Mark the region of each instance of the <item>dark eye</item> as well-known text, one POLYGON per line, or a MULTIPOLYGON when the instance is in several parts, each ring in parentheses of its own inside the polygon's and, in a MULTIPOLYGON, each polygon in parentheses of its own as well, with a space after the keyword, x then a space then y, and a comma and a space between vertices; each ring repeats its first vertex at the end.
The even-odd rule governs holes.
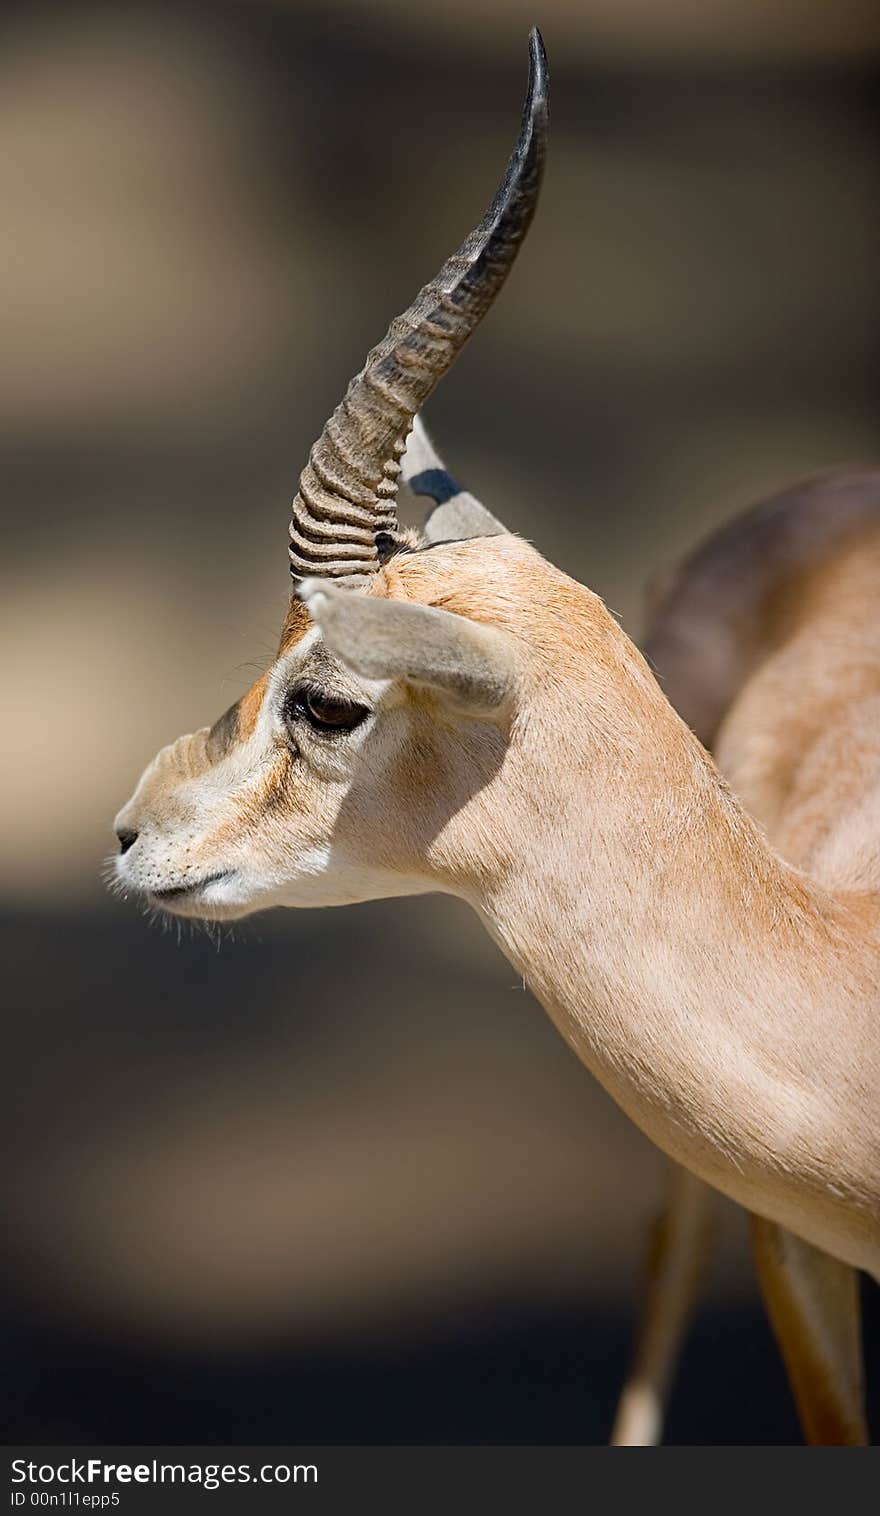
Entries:
POLYGON ((369 713, 367 708, 355 702, 302 686, 290 692, 285 705, 285 719, 288 724, 304 719, 316 730, 323 732, 341 732, 353 730, 369 713))

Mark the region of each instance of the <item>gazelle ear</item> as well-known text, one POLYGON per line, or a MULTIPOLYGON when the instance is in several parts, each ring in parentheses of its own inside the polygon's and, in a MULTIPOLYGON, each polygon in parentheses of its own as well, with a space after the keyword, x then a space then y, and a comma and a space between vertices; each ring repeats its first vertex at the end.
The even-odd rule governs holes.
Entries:
POLYGON ((402 461, 402 477, 412 493, 432 497, 436 503, 426 520, 423 530, 428 543, 505 534, 508 529, 472 495, 462 489, 458 482, 445 468, 428 435, 419 415, 414 418, 413 426, 402 461))
POLYGON ((514 667, 511 646, 502 632, 439 609, 418 604, 370 597, 332 586, 326 579, 308 578, 296 589, 322 633, 328 647, 356 673, 371 679, 401 678, 439 690, 472 714, 491 715, 508 703, 514 690, 514 667))

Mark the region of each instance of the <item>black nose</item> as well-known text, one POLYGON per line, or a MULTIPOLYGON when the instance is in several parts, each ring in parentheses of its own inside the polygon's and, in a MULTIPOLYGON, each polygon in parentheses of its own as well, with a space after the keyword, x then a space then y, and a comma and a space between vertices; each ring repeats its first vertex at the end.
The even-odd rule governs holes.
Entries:
POLYGON ((138 832, 130 829, 118 829, 117 834, 121 854, 126 853, 134 844, 137 840, 138 836, 138 832))

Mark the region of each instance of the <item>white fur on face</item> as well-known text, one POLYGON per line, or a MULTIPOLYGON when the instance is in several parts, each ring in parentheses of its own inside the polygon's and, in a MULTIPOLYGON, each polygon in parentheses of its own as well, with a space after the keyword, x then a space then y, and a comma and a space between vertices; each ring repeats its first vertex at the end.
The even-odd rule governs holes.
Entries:
POLYGON ((364 705, 373 713, 351 732, 327 737, 303 724, 292 742, 282 715, 287 692, 307 671, 323 641, 318 627, 313 629, 273 667, 253 732, 213 764, 204 761, 205 730, 163 749, 145 772, 133 796, 116 818, 115 826, 138 832, 138 842, 114 860, 115 883, 122 892, 133 891, 172 915, 228 920, 273 906, 317 907, 423 891, 429 882, 372 864, 366 853, 348 846, 338 824, 344 801, 356 777, 381 789, 384 776, 405 740, 407 723, 403 694, 389 681, 360 679, 325 653, 320 666, 340 693, 364 705))

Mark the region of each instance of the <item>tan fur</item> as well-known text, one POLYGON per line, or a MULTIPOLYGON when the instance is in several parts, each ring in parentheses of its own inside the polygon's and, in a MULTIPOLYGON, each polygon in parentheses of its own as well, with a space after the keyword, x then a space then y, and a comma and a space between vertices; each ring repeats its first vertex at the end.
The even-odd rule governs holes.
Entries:
POLYGON ((778 1337, 807 1439, 813 1444, 860 1446, 869 1442, 863 1404, 863 1380, 858 1283, 856 1272, 763 1218, 751 1218, 755 1256, 764 1299, 778 1337))
POLYGON ((787 585, 784 636, 772 627, 773 647, 734 704, 718 735, 718 759, 751 810, 762 822, 785 855, 827 882, 868 890, 880 888, 880 786, 877 782, 878 730, 880 726, 880 618, 876 607, 880 582, 880 524, 787 585))
POLYGON ((279 659, 245 707, 256 714, 250 734, 201 779, 182 779, 177 759, 160 759, 117 822, 141 835, 119 864, 125 882, 155 895, 156 883, 229 868, 231 878, 168 906, 182 914, 238 915, 272 904, 334 903, 439 888, 468 899, 581 1058, 640 1126, 676 1161, 752 1210, 847 1264, 880 1272, 880 1148, 876 1120, 880 1072, 880 818, 880 725, 864 716, 880 661, 875 633, 859 631, 867 609, 866 543, 830 570, 836 580, 804 579, 803 600, 788 609, 789 636, 749 675, 727 720, 718 752, 739 792, 790 853, 785 827, 802 840, 816 811, 834 818, 793 862, 827 861, 810 875, 776 853, 662 693, 644 660, 595 595, 563 575, 518 538, 498 535, 395 556, 369 587, 374 599, 407 600, 494 628, 516 670, 511 707, 491 717, 450 706, 444 693, 400 678, 401 648, 389 645, 387 677, 382 676, 381 635, 370 644, 367 678, 353 637, 344 664, 323 651, 324 671, 375 713, 348 737, 331 739, 300 730, 282 782, 272 779, 290 745, 278 715, 280 697, 321 648, 294 607, 286 625, 279 659), (186 868, 175 844, 187 836, 186 868), (837 735, 826 758, 827 722, 837 735), (833 610, 841 593, 854 609, 833 610))
POLYGON ((880 470, 834 474, 801 483, 750 508, 702 543, 677 567, 654 581, 649 601, 650 625, 645 649, 673 705, 707 746, 715 744, 719 725, 749 678, 786 633, 792 614, 800 614, 805 581, 815 568, 821 573, 839 550, 880 526, 880 470))
MULTIPOLYGON (((666 688, 704 735, 716 736, 724 766, 783 852, 830 882, 875 883, 879 827, 863 814, 877 799, 876 721, 872 719, 878 676, 876 590, 880 541, 880 473, 834 475, 798 486, 754 508, 696 550, 653 599, 648 646, 666 688)), ((771 1223, 753 1216, 756 1259, 768 1307, 792 1381, 806 1433, 812 1441, 863 1441, 866 1435, 860 1402, 861 1362, 858 1334, 858 1294, 854 1272, 771 1223), (842 1282, 832 1293, 827 1289, 828 1269, 837 1270, 842 1282)), ((874 901, 869 887, 863 906, 870 915, 874 901)))
POLYGON ((279 643, 279 655, 289 651, 299 642, 309 629, 311 622, 305 606, 294 596, 290 601, 283 623, 279 643))
POLYGON ((690 1313, 702 1283, 710 1251, 712 1219, 708 1203, 712 1192, 688 1170, 673 1165, 668 1200, 649 1237, 640 1328, 630 1373, 620 1398, 610 1443, 617 1446, 651 1446, 660 1441, 666 1404, 690 1313))

